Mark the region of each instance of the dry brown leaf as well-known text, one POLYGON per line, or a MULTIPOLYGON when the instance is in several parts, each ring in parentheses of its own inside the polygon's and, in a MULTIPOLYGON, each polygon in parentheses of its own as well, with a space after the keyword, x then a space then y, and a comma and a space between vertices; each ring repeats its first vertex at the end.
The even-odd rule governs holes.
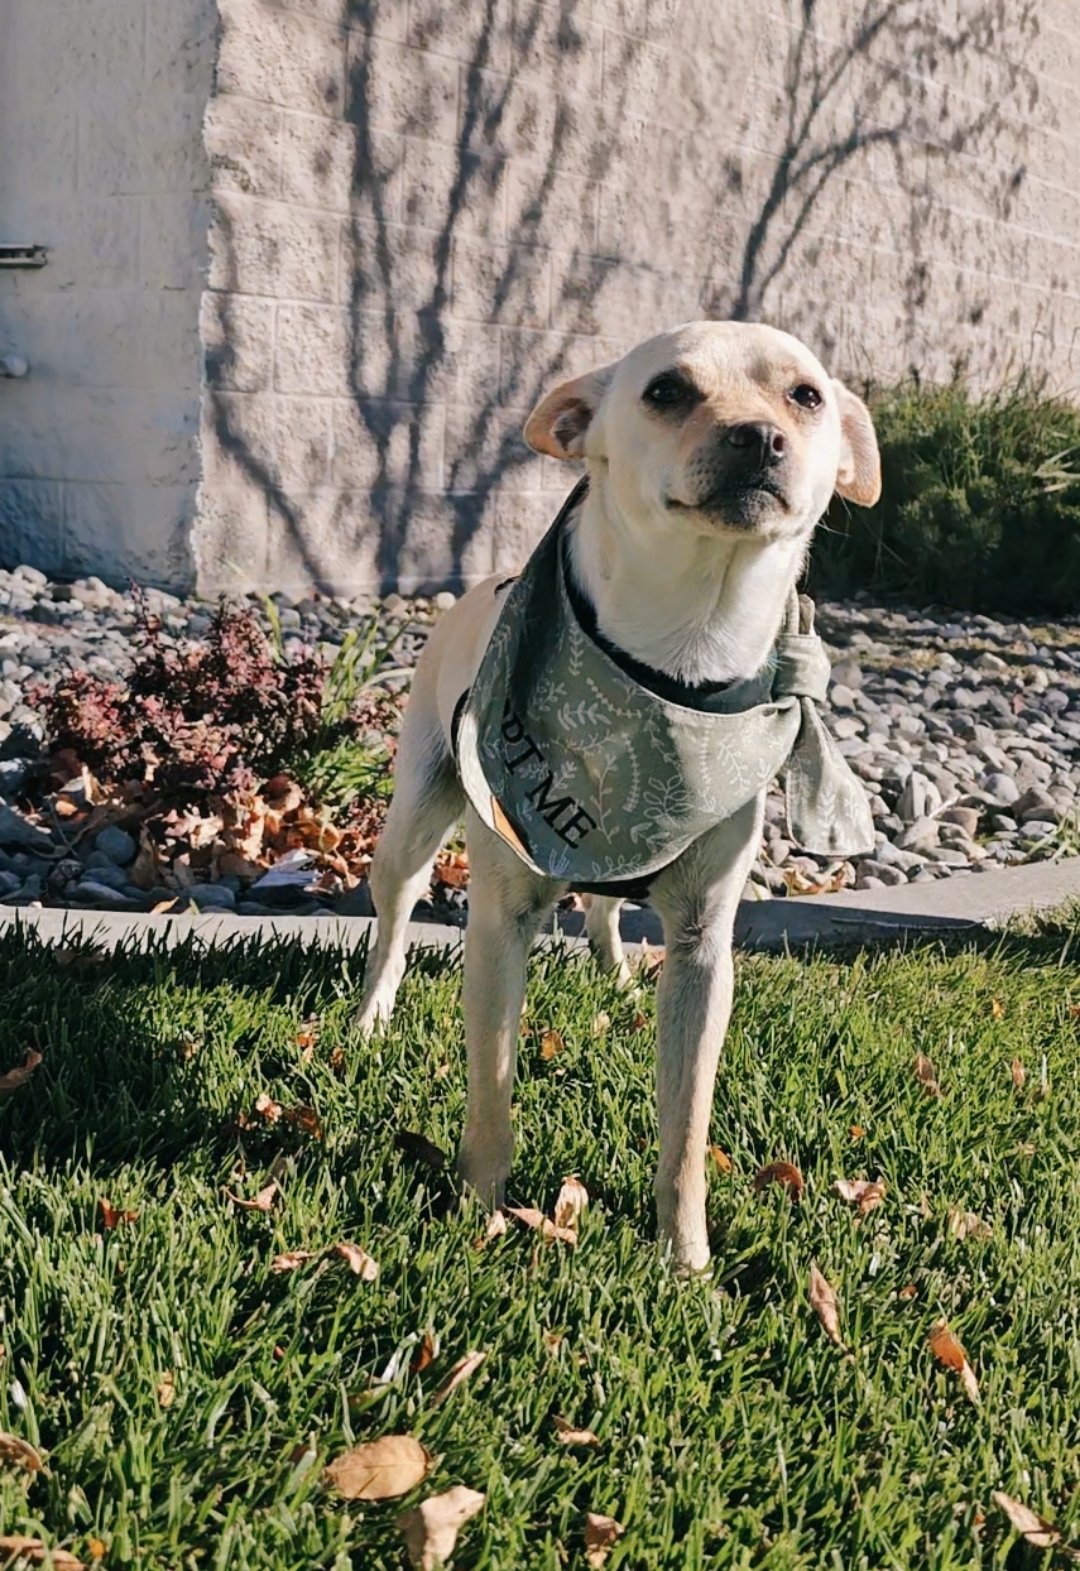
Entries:
POLYGON ((992 1491, 992 1499, 1007 1516, 1014 1527, 1031 1546, 1042 1549, 1054 1547, 1062 1542, 1060 1530, 1030 1508, 1002 1491, 992 1491))
POLYGON ((789 1162, 776 1162, 761 1168, 755 1177, 754 1186, 755 1191, 761 1191, 774 1182, 784 1186, 792 1200, 797 1201, 801 1199, 805 1186, 801 1171, 789 1162))
POLYGON ((406 1130, 398 1130, 394 1137, 394 1145, 395 1149, 435 1170, 440 1170, 445 1166, 447 1158, 445 1153, 425 1136, 417 1132, 406 1130))
POLYGON ((25 1085, 42 1061, 41 1053, 33 1049, 26 1049, 23 1064, 8 1071, 0 1076, 0 1097, 6 1097, 25 1085))
POLYGON ((549 1061, 565 1051, 565 1043, 563 1037, 558 1031, 551 1028, 545 1028, 541 1035, 541 1055, 542 1059, 549 1061))
POLYGON ((282 1116, 283 1110, 282 1105, 278 1103, 267 1093, 263 1092, 258 1096, 254 1105, 254 1111, 268 1123, 272 1124, 278 1122, 282 1116))
POLYGON ((295 1250, 279 1254, 274 1257, 271 1266, 272 1272, 280 1274, 293 1271, 309 1261, 319 1257, 319 1251, 295 1250))
POLYGON ((1017 1058, 1012 1061, 1011 1070, 1011 1076, 1014 1087, 1018 1091, 1022 1090, 1026 1081, 1026 1070, 1021 1060, 1017 1058))
POLYGON ((958 1373, 969 1397, 976 1404, 979 1400, 979 1389, 977 1380, 964 1349, 949 1328, 945 1319, 939 1319, 932 1327, 928 1335, 931 1350, 940 1363, 958 1373))
POLYGON ((958 1207, 951 1207, 948 1212, 947 1222, 950 1231, 957 1240, 962 1242, 968 1238, 972 1238, 980 1242, 988 1241, 992 1236, 992 1226, 974 1212, 962 1210, 958 1207))
POLYGON ((468 1353, 455 1364, 446 1380, 433 1396, 431 1402, 432 1407, 441 1405, 457 1387, 472 1376, 486 1360, 487 1352, 474 1351, 468 1353))
POLYGON ((409 1368, 411 1373, 420 1373, 434 1360, 437 1350, 435 1339, 430 1331, 425 1331, 424 1336, 410 1362, 409 1368))
POLYGON ((318 1016, 312 1015, 305 1020, 296 1035, 296 1044, 301 1048, 303 1061, 310 1062, 321 1032, 321 1026, 318 1016))
POLYGON ((376 1260, 361 1247, 353 1243, 343 1241, 333 1245, 333 1252, 346 1261, 351 1271, 365 1282, 374 1282, 378 1277, 380 1268, 376 1260))
POLYGON ((107 1544, 103 1541, 95 1537, 91 1537, 87 1542, 87 1551, 93 1560, 99 1560, 103 1558, 107 1552, 108 1548, 107 1544))
POLYGON ((600 1010, 594 1018, 591 1029, 593 1037, 599 1037, 605 1034, 611 1028, 611 1017, 606 1011, 600 1010))
POLYGON ((402 1514, 397 1524, 403 1535, 411 1563, 419 1571, 432 1571, 444 1565, 454 1550, 460 1528, 483 1509, 486 1499, 486 1494, 458 1485, 443 1493, 430 1497, 418 1506, 402 1514))
POLYGON ((47 1558, 56 1571, 86 1571, 85 1564, 68 1551, 58 1548, 48 1549, 42 1540, 19 1535, 2 1535, 0 1539, 0 1559, 5 1567, 14 1559, 26 1559, 36 1563, 43 1563, 47 1558))
POLYGON ((559 1416, 553 1415, 553 1422, 559 1444, 567 1446, 579 1445, 584 1446, 596 1446, 600 1444, 599 1437, 589 1429, 581 1429, 575 1427, 559 1416))
POLYGON ((666 948, 662 946, 651 946, 647 940, 643 939, 640 946, 638 971, 647 979, 651 979, 659 975, 666 958, 666 948))
POLYGON ((324 1470, 327 1483, 347 1499, 380 1500, 400 1496, 421 1483, 433 1465, 433 1457, 420 1442, 408 1435, 390 1435, 358 1446, 338 1458, 324 1470))
POLYGON ((572 1175, 564 1180, 556 1200, 553 1214, 555 1229, 572 1229, 589 1203, 589 1196, 585 1187, 576 1176, 572 1175))
POLYGON ((858 1124, 851 1124, 849 1131, 851 1139, 858 1140, 864 1138, 866 1132, 864 1127, 858 1124))
POLYGON ((630 1025, 631 1032, 637 1032, 645 1028, 648 1023, 648 1017, 640 1010, 635 1013, 630 1025))
POLYGON ((32 1445, 20 1437, 0 1430, 0 1464, 8 1464, 21 1467, 31 1472, 42 1471, 43 1464, 40 1455, 32 1445))
POLYGON ((618 1538, 624 1534, 625 1528, 616 1520, 608 1516, 589 1512, 586 1516, 585 1536, 586 1561, 596 1571, 604 1565, 611 1548, 618 1538))
POLYGON ((285 1121, 317 1140, 321 1140, 323 1136, 323 1130, 317 1114, 311 1106, 301 1105, 284 1109, 283 1116, 285 1121))
POLYGON ((814 1262, 810 1268, 809 1300, 830 1340, 838 1347, 843 1348, 844 1344, 839 1330, 839 1311, 836 1293, 814 1262))
POLYGON ((507 1224, 505 1215, 502 1210, 495 1210, 489 1218, 485 1230, 485 1240, 490 1240, 502 1235, 507 1231, 507 1224))
POLYGON ((916 1057, 913 1069, 914 1076, 923 1086, 928 1096, 937 1097, 941 1095, 941 1089, 936 1077, 934 1067, 930 1059, 920 1052, 916 1057))
POLYGON ((177 897, 173 897, 168 899, 163 899, 152 906, 150 914, 164 914, 172 911, 179 903, 177 897))
POLYGON ((860 1217, 864 1217, 882 1203, 887 1189, 885 1180, 838 1180, 832 1186, 835 1192, 847 1202, 857 1205, 860 1217))
POLYGON ((246 1199, 234 1194, 230 1190, 225 1190, 226 1197, 239 1207, 267 1213, 272 1209, 275 1199, 280 1190, 277 1181, 273 1180, 252 1199, 246 1199))
POLYGON ((897 1298, 902 1301, 908 1301, 914 1299, 917 1295, 918 1289, 915 1283, 910 1283, 901 1288, 897 1293, 897 1298))
POLYGON ((1002 1018, 1005 1012, 1005 1007, 1003 1002, 997 998, 991 999, 991 1014, 993 1019, 998 1019, 1002 1018))
POLYGON ((530 1229, 539 1230, 545 1239, 562 1241, 574 1246, 577 1242, 577 1230, 572 1227, 558 1226, 537 1209, 532 1207, 509 1207, 505 1208, 507 1214, 514 1217, 530 1229))
POLYGON ((176 1392, 175 1373, 168 1370, 156 1386, 156 1395, 159 1406, 164 1409, 171 1407, 175 1399, 176 1392))
POLYGON ((546 1351, 551 1355, 555 1355, 565 1338, 565 1334, 561 1332, 543 1330, 542 1333, 542 1341, 546 1351))
POLYGON ((710 1145, 709 1153, 717 1169, 724 1174, 730 1174, 733 1170, 733 1165, 731 1159, 723 1149, 716 1145, 710 1145))
POLYGON ((127 1224, 133 1224, 138 1218, 137 1210, 121 1210, 113 1207, 107 1198, 101 1198, 98 1203, 102 1218, 102 1225, 107 1230, 112 1230, 122 1223, 127 1224))

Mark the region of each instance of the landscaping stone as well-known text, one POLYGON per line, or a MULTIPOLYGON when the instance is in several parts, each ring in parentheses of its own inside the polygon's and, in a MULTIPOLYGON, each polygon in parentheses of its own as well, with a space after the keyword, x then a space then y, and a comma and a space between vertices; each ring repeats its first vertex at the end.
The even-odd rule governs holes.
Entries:
POLYGON ((15 845, 48 852, 53 849, 52 839, 46 832, 30 822, 20 813, 5 804, 0 804, 0 846, 9 847, 15 845))
POLYGON ((94 849, 113 863, 120 867, 126 866, 134 860, 137 852, 137 844, 135 839, 125 831, 116 826, 109 826, 99 832, 94 843, 94 849))

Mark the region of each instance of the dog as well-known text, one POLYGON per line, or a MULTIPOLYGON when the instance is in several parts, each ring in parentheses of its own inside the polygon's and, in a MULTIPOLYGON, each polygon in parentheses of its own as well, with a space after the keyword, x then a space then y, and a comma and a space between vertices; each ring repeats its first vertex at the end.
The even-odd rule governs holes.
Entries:
MULTIPOLYGON (((768 668, 815 528, 834 492, 858 505, 873 505, 880 492, 880 462, 867 407, 793 337, 765 325, 694 321, 642 343, 619 361, 555 387, 529 416, 523 434, 532 450, 560 460, 583 460, 587 475, 561 516, 551 595, 569 595, 578 655, 580 623, 612 683, 639 684, 653 710, 620 743, 624 760, 658 716, 693 719, 699 698, 752 686, 768 668)), ((529 948, 545 916, 570 888, 588 889, 585 929, 601 964, 629 978, 619 931, 619 902, 634 885, 589 848, 604 812, 565 785, 573 770, 549 763, 545 749, 559 746, 560 713, 589 727, 590 702, 566 702, 562 669, 535 721, 516 712, 514 696, 484 694, 493 715, 485 741, 474 723, 468 775, 459 742, 463 711, 504 636, 505 613, 519 584, 496 576, 471 589, 437 624, 419 660, 398 746, 394 795, 370 874, 379 927, 358 1023, 369 1034, 389 1018, 405 966, 405 931, 413 906, 425 891, 433 857, 464 811, 471 874, 468 922, 464 942, 464 1005, 468 1074, 467 1114, 457 1161, 460 1177, 491 1206, 501 1205, 512 1160, 511 1095, 529 948), (487 796, 493 758, 512 787, 523 756, 535 772, 514 810, 487 796), (525 817, 558 851, 539 849, 525 817)), ((664 822, 679 824, 671 860, 651 845, 644 859, 649 900, 662 920, 667 952, 657 994, 659 1163, 655 1183, 659 1232, 676 1268, 697 1272, 708 1265, 705 1158, 714 1079, 733 1000, 733 917, 762 836, 766 778, 728 816, 696 833, 704 780, 664 822)), ((529 639, 546 635, 529 602, 506 668, 520 688, 534 668, 529 639)), ((627 842, 642 826, 623 822, 616 805, 613 832, 627 842)), ((625 796, 645 800, 629 757, 625 796)), ((576 766, 597 775, 587 742, 576 766)))

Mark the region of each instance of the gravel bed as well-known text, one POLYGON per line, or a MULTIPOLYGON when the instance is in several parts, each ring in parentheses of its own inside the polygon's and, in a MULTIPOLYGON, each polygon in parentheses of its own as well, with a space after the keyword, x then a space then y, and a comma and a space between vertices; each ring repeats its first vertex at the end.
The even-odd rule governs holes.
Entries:
MULTIPOLYGON (((764 844, 746 892, 761 899, 844 886, 870 888, 962 876, 1080 851, 1080 619, 1038 626, 948 611, 877 607, 858 597, 851 603, 818 603, 818 625, 834 661, 825 718, 856 773, 867 783, 878 834, 874 854, 851 862, 830 862, 800 853, 784 837, 782 796, 777 788, 768 795, 764 844)), ((41 722, 25 702, 26 689, 72 665, 120 678, 130 663, 136 618, 133 600, 93 578, 54 584, 32 567, 0 572, 0 903, 143 910, 176 891, 139 891, 123 874, 136 853, 133 838, 115 827, 69 851, 62 828, 34 825, 18 810, 22 783, 40 754, 41 722)), ((377 602, 314 596, 299 600, 273 595, 286 646, 336 648, 353 622, 372 613, 377 602)), ((333 911, 332 900, 301 895, 295 885, 245 889, 226 880, 187 892, 199 909, 333 911)), ((445 593, 428 600, 390 595, 377 603, 385 634, 397 639, 397 658, 405 668, 413 663, 432 622, 455 598, 445 593)), ((205 634, 213 605, 149 590, 146 601, 177 640, 205 634)), ((438 916, 460 916, 465 897, 456 892, 438 916)), ((364 910, 363 897, 354 892, 347 910, 364 910)), ((251 597, 265 625, 269 625, 262 599, 251 597)))

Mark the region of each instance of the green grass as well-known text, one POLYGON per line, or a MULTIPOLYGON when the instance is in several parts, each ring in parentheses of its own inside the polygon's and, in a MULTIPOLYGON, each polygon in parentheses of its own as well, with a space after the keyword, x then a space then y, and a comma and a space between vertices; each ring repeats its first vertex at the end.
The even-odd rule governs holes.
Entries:
POLYGON ((36 1476, 0 1468, 0 1532, 25 1532, 89 1555, 97 1538, 107 1567, 400 1569, 406 1562, 395 1520, 404 1503, 345 1504, 323 1489, 320 1465, 357 1441, 408 1430, 440 1460, 416 1499, 459 1482, 487 1492, 487 1509, 462 1531, 455 1567, 580 1568, 585 1510, 615 1515, 628 1529, 606 1564, 626 1568, 946 1568, 1026 1565, 990 1493, 1003 1487, 1080 1537, 1080 1083, 1073 938, 1066 927, 977 949, 928 948, 870 958, 742 960, 737 1009, 716 1091, 713 1136, 734 1164, 710 1182, 715 1278, 674 1280, 654 1244, 653 998, 621 998, 588 962, 538 956, 530 974, 529 1021, 561 1031, 566 1051, 545 1061, 537 1032, 522 1041, 515 1198, 550 1208, 564 1174, 579 1172, 594 1198, 576 1251, 516 1228, 475 1251, 484 1220, 451 1181, 395 1149, 395 1131, 412 1128, 451 1151, 462 1123, 464 1091, 459 969, 430 960, 409 972, 392 1034, 365 1047, 349 1025, 363 962, 283 945, 200 956, 187 950, 60 967, 54 954, 6 935, 0 942, 5 1069, 36 1045, 45 1060, 28 1086, 0 1106, 0 1426, 43 1448, 48 1468, 36 1476), (378 1282, 364 1285, 336 1259, 273 1275, 275 1253, 345 1240, 361 1242, 382 1265, 378 1282), (979 1408, 929 1353, 927 1329, 943 1314, 966 1345, 982 1386, 979 1408), (828 1343, 807 1302, 812 1259, 838 1290, 851 1358, 828 1343), (314 1105, 325 1134, 319 1141, 286 1122, 235 1132, 264 1089, 285 1105, 314 1105), (884 1176, 888 1198, 862 1225, 829 1188, 837 1177, 884 1176), (794 1160, 808 1184, 802 1204, 751 1187, 759 1165, 794 1160), (222 1190, 256 1193, 278 1161, 283 1198, 270 1216, 234 1210, 222 1190), (441 1407, 430 1400, 455 1360, 478 1348, 488 1362, 441 1407), (596 1450, 565 1450, 555 1442, 553 1414, 598 1432, 596 1450), (947 1222, 953 1206, 991 1222, 990 1241, 956 1240, 947 1222), (944 1095, 930 1100, 911 1073, 916 1051, 932 1057, 944 1095), (426 1330, 440 1346, 428 1370, 409 1374, 409 1353, 426 1330), (135 1223, 101 1231, 100 1198, 139 1212, 135 1223), (323 1028, 310 1063, 295 1038, 312 1012, 323 1028), (156 1387, 172 1372, 176 1400, 162 1408, 156 1387), (1009 1072, 1017 1056, 1029 1073, 1019 1094, 1009 1072), (591 1035, 600 1009, 612 1026, 591 1035))

